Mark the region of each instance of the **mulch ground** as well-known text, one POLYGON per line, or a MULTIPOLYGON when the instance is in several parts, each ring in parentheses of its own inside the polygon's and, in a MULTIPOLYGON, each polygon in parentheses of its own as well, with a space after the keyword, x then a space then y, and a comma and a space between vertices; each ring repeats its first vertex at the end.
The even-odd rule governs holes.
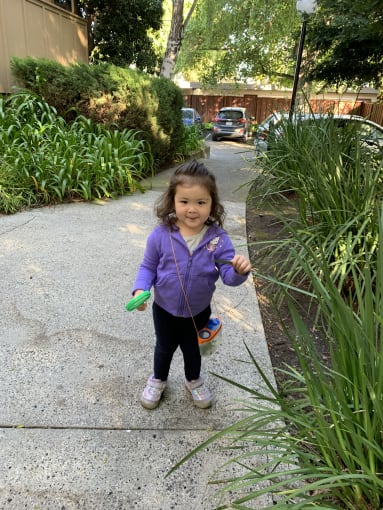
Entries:
MULTIPOLYGON (((265 335, 276 380, 280 390, 288 377, 277 369, 285 369, 287 364, 295 368, 299 368, 297 357, 289 339, 282 326, 281 320, 289 329, 293 330, 293 323, 290 316, 287 304, 283 302, 279 303, 277 309, 274 304, 276 293, 276 287, 258 278, 254 278, 254 282, 263 323, 265 335)), ((259 208, 259 202, 250 191, 246 208, 246 219, 247 237, 250 261, 259 274, 272 275, 274 268, 278 266, 278 261, 272 253, 265 255, 256 242, 277 240, 283 238, 283 232, 282 225, 267 207, 259 208)), ((308 297, 298 293, 295 298, 302 317, 310 329, 312 328, 313 306, 308 297)), ((318 353, 325 364, 329 361, 328 344, 316 333, 313 338, 318 353)))

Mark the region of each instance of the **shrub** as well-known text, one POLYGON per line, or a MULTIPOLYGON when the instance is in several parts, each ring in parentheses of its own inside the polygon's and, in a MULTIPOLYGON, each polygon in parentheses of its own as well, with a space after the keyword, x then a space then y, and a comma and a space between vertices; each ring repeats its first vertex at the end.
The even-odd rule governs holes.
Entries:
POLYGON ((99 97, 104 94, 110 93, 118 85, 111 79, 108 66, 104 63, 97 66, 89 66, 83 63, 73 64, 67 67, 57 62, 42 58, 34 58, 28 57, 22 58, 12 57, 11 64, 12 72, 20 86, 42 97, 46 102, 54 107, 60 116, 66 117, 73 108, 80 114, 81 105, 87 102, 92 97, 99 97))
POLYGON ((43 59, 13 58, 11 64, 12 71, 20 86, 41 96, 49 104, 55 107, 58 113, 68 121, 72 121, 77 115, 82 115, 98 123, 121 130, 125 129, 137 131, 140 138, 150 144, 156 167, 160 167, 173 160, 180 149, 183 128, 181 113, 183 98, 181 90, 169 80, 155 77, 131 69, 121 68, 107 64, 88 65, 84 64, 74 64, 66 66, 43 59))
POLYGON ((179 159, 183 159, 191 156, 194 152, 202 150, 205 146, 205 141, 203 135, 203 131, 199 125, 192 125, 190 126, 184 126, 182 132, 182 140, 181 142, 182 152, 179 156, 179 159))

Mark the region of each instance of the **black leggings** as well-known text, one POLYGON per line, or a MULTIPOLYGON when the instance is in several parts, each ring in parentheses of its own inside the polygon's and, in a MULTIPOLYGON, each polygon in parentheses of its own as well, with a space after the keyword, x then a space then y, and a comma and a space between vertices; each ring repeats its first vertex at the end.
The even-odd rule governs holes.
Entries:
MULTIPOLYGON (((154 377, 163 381, 167 380, 173 355, 179 345, 183 354, 185 376, 188 381, 199 379, 201 367, 201 358, 196 330, 192 318, 177 317, 170 314, 155 303, 153 303, 153 315, 156 338, 156 343, 154 355, 154 377)), ((207 323, 210 317, 211 311, 210 306, 194 317, 194 321, 198 330, 202 329, 207 323)))

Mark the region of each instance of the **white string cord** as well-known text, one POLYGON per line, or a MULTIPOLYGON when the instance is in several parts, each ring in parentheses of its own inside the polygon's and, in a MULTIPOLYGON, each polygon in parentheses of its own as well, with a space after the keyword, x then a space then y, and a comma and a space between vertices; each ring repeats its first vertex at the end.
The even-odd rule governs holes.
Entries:
POLYGON ((169 229, 169 235, 172 251, 173 256, 177 273, 181 288, 182 291, 188 308, 188 310, 198 337, 199 333, 198 329, 194 320, 193 314, 190 306, 186 292, 183 285, 180 273, 178 264, 175 253, 172 237, 170 227, 169 229))

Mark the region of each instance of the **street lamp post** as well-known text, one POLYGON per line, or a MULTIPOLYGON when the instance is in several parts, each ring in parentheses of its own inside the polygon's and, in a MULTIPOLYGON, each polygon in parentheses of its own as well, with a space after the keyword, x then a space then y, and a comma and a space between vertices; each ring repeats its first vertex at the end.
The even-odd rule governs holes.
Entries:
POLYGON ((290 106, 289 116, 289 120, 291 120, 294 113, 295 108, 296 98, 299 81, 301 64, 307 25, 308 16, 314 13, 316 9, 316 0, 297 0, 296 5, 297 11, 302 17, 302 23, 297 57, 295 70, 293 87, 290 106))

